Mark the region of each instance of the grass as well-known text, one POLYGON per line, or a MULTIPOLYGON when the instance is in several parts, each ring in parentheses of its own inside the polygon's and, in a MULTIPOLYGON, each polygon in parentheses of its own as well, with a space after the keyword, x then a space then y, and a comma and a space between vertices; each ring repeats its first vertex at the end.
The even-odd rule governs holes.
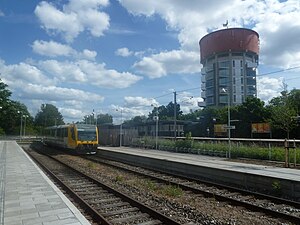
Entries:
MULTIPOLYGON (((163 150, 178 152, 190 152, 194 154, 203 154, 205 153, 209 155, 221 155, 224 157, 229 150, 228 143, 214 143, 200 142, 188 140, 179 140, 175 142, 172 140, 159 139, 158 144, 160 149, 163 150)), ((262 147, 255 144, 249 144, 245 145, 241 143, 237 142, 232 142, 231 153, 231 158, 244 158, 264 160, 269 160, 283 162, 285 161, 285 152, 284 147, 262 147)), ((149 146, 155 146, 155 139, 149 137, 145 137, 137 141, 142 141, 143 144, 149 146)), ((300 151, 296 151, 296 163, 299 164, 300 162, 300 151)), ((294 151, 290 149, 290 162, 294 162, 294 151)))
POLYGON ((161 189, 162 194, 170 197, 178 197, 182 196, 183 192, 183 190, 177 186, 171 185, 165 185, 167 186, 163 186, 162 191, 161 189))

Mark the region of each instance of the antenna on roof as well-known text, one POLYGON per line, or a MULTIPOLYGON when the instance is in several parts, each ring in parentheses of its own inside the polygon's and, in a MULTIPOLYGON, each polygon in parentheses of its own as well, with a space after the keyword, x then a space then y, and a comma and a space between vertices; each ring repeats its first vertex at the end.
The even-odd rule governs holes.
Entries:
POLYGON ((228 30, 228 21, 227 19, 225 24, 223 24, 223 27, 227 27, 228 30))

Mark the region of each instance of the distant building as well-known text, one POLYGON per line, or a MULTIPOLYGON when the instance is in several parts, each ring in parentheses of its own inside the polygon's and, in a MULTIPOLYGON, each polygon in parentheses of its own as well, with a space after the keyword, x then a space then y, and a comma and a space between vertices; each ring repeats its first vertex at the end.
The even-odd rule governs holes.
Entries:
POLYGON ((259 37, 258 33, 250 29, 238 28, 230 28, 228 29, 219 30, 208 34, 201 39, 199 43, 200 46, 201 62, 203 66, 201 73, 202 73, 201 96, 204 100, 206 106, 223 106, 227 105, 229 100, 230 105, 235 105, 243 103, 248 96, 257 96, 256 75, 256 69, 258 65, 259 45, 259 37))
MULTIPOLYGON (((123 124, 122 129, 122 145, 127 146, 131 145, 133 139, 144 137, 150 137, 154 138, 156 134, 156 121, 148 121, 148 122, 137 124, 123 124)), ((120 125, 107 124, 103 125, 98 125, 99 133, 99 144, 102 145, 119 146, 120 142, 120 125)), ((158 137, 174 137, 174 121, 159 121, 158 126, 158 137)), ((177 121, 176 128, 176 136, 178 137, 184 135, 184 125, 187 123, 182 121, 177 121)))

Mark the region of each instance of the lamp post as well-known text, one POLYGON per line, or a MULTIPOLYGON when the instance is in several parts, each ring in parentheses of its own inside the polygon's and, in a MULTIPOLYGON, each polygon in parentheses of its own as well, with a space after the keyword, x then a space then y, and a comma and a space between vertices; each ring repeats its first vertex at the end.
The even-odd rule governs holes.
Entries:
POLYGON ((120 130, 120 148, 122 145, 122 121, 123 123, 122 119, 123 121, 122 116, 123 110, 121 109, 116 109, 116 111, 120 111, 121 113, 121 117, 120 130))
POLYGON ((227 89, 223 88, 222 91, 223 93, 227 93, 228 99, 227 98, 228 108, 228 123, 227 127, 228 135, 228 146, 229 148, 228 157, 231 158, 231 126, 230 111, 230 97, 229 88, 227 89))
POLYGON ((151 106, 154 106, 156 109, 156 116, 154 118, 156 122, 155 137, 155 141, 156 151, 158 148, 158 123, 159 119, 158 114, 158 107, 153 105, 152 103, 151 106))
POLYGON ((30 117, 27 115, 23 115, 24 119, 25 117, 24 122, 24 130, 23 135, 25 138, 26 130, 26 118, 30 117))
POLYGON ((18 114, 21 114, 20 125, 20 141, 22 138, 22 131, 23 117, 23 113, 21 111, 17 111, 18 114))

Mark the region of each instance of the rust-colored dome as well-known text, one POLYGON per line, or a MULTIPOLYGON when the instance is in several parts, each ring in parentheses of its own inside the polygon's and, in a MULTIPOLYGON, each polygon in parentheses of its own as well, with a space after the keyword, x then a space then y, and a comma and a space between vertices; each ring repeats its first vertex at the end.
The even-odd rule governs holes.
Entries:
POLYGON ((213 54, 217 53, 233 51, 250 51, 257 54, 259 53, 259 37, 258 33, 252 30, 243 28, 230 28, 216 31, 208 34, 201 39, 199 43, 200 47, 201 61, 207 57, 213 54))

